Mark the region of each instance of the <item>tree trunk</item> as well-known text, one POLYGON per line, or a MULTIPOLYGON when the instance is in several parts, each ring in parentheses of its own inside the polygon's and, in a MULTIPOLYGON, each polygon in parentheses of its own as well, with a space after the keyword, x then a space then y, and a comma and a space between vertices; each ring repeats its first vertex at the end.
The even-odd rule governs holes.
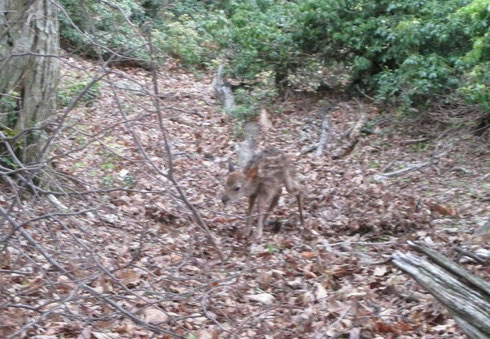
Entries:
MULTIPOLYGON (((59 73, 58 57, 59 51, 59 33, 57 0, 1 0, 0 5, 0 59, 0 128, 9 136, 16 135, 27 128, 41 127, 48 117, 55 113, 56 105, 56 89, 59 73)), ((28 131, 22 141, 17 140, 13 147, 18 153, 20 160, 26 164, 31 164, 37 161, 46 140, 46 133, 41 128, 28 131)))

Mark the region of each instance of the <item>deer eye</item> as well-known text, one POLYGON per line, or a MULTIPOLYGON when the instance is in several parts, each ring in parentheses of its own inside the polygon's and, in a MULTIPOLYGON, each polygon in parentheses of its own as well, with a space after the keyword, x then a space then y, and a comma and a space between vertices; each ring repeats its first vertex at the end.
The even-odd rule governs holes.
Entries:
POLYGON ((235 187, 235 191, 239 191, 240 189, 240 187, 235 187))

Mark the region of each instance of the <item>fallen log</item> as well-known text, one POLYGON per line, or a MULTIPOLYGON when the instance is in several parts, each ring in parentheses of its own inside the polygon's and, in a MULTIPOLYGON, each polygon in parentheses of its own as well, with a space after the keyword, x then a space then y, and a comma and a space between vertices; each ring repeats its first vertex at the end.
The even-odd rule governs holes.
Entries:
POLYGON ((411 247, 426 255, 431 261, 426 260, 411 253, 403 253, 398 251, 392 255, 392 263, 408 274, 421 285, 440 302, 445 305, 463 332, 470 338, 490 338, 490 284, 479 277, 475 276, 465 269, 432 249, 413 242, 408 242, 411 247))

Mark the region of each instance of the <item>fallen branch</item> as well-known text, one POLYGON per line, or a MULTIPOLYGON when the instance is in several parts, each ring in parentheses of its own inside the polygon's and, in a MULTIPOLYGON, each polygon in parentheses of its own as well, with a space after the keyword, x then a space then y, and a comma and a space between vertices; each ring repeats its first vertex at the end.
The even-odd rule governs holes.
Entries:
POLYGON ((430 138, 427 138, 423 137, 425 138, 412 139, 401 141, 401 145, 405 145, 403 146, 415 144, 422 142, 424 142, 430 140, 430 138))
POLYGON ((342 150, 333 155, 331 159, 336 160, 343 158, 348 155, 352 153, 359 141, 359 137, 361 129, 365 125, 366 121, 366 114, 364 113, 362 104, 356 100, 358 104, 361 115, 356 124, 344 135, 348 138, 349 142, 346 146, 342 147, 342 150))
POLYGON ((394 264, 407 273, 443 304, 447 307, 462 330, 471 338, 490 338, 490 284, 482 279, 473 275, 468 271, 431 249, 409 241, 409 245, 418 251, 427 255, 432 262, 425 260, 410 253, 397 252, 392 256, 394 264))
MULTIPOLYGON (((445 257, 439 253, 429 248, 414 242, 409 242, 409 245, 418 251, 425 254, 432 260, 447 270, 455 274, 459 278, 463 279, 469 282, 474 286, 482 290, 490 296, 490 284, 482 279, 473 275, 465 269, 449 260, 445 257)), ((490 327, 490 322, 488 324, 490 327)), ((490 308, 487 309, 490 311, 490 308)))
POLYGON ((366 121, 366 114, 363 112, 361 112, 361 116, 360 117, 356 123, 347 134, 347 137, 352 140, 352 139, 356 139, 358 138, 362 127, 365 125, 366 121))
POLYGON ((373 176, 373 180, 378 181, 382 181, 386 179, 395 177, 400 176, 412 171, 421 169, 434 164, 438 162, 436 161, 439 159, 448 153, 449 152, 444 152, 437 155, 434 155, 431 160, 423 162, 419 162, 410 164, 407 166, 401 169, 393 171, 388 173, 376 174, 373 176))
POLYGON ((343 148, 342 151, 335 154, 332 157, 333 160, 337 160, 343 158, 351 153, 353 153, 352 152, 359 141, 359 139, 357 138, 353 140, 346 146, 348 147, 343 148))
POLYGON ((454 167, 449 171, 457 172, 461 172, 467 175, 475 175, 475 172, 471 170, 469 170, 463 167, 454 167))
POLYGON ((483 265, 486 264, 486 260, 480 257, 476 254, 470 252, 460 247, 454 247, 453 249, 457 252, 461 254, 461 256, 465 256, 470 258, 477 262, 478 263, 483 265))
POLYGON ((195 123, 191 121, 190 121, 184 117, 182 117, 178 115, 173 115, 168 118, 170 121, 177 122, 177 123, 185 125, 189 127, 195 127, 199 125, 195 123))
POLYGON ((310 146, 309 146, 300 151, 300 155, 303 155, 311 152, 317 149, 318 145, 319 144, 315 144, 310 146))
POLYGON ((330 107, 324 107, 322 110, 322 116, 321 133, 319 141, 317 145, 316 146, 316 151, 315 155, 316 157, 320 157, 323 155, 328 138, 329 124, 329 118, 327 113, 330 109, 330 107))
POLYGON ((406 173, 426 167, 432 164, 432 161, 427 161, 425 162, 413 163, 401 169, 392 172, 381 174, 377 174, 373 176, 373 179, 377 181, 381 181, 386 179, 389 178, 400 176, 406 173))

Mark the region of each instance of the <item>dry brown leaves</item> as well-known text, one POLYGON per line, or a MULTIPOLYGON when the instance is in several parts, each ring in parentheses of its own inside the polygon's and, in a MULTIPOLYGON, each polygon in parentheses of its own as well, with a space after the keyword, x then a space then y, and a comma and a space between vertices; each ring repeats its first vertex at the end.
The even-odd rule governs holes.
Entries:
MULTIPOLYGON (((59 198, 72 209, 95 208, 94 212, 66 221, 68 228, 46 221, 26 226, 59 259, 71 274, 85 280, 99 292, 117 299, 119 304, 149 323, 160 326, 186 338, 320 338, 349 335, 362 338, 463 337, 445 310, 409 278, 388 263, 389 255, 396 249, 403 249, 406 239, 422 239, 453 258, 450 245, 465 242, 464 231, 488 213, 478 202, 484 193, 478 180, 488 169, 488 163, 478 162, 475 152, 453 153, 434 166, 383 182, 372 181, 372 175, 430 157, 431 146, 421 149, 401 145, 408 137, 390 121, 375 125, 372 134, 364 134, 350 156, 334 161, 329 158, 346 143, 344 135, 358 121, 355 102, 341 102, 330 112, 332 125, 325 157, 316 160, 312 155, 298 156, 301 149, 316 142, 321 119, 313 114, 317 102, 313 99, 293 99, 280 106, 281 115, 268 111, 271 127, 261 136, 260 147, 273 146, 292 154, 306 189, 306 227, 300 228, 292 197, 283 197, 272 218, 282 225, 278 234, 267 228, 261 242, 252 243, 235 236, 244 223, 245 201, 224 210, 219 198, 228 158, 234 156, 233 122, 223 115, 213 101, 209 74, 201 81, 185 71, 177 70, 170 73, 161 72, 159 82, 163 91, 173 93, 161 99, 165 116, 174 117, 176 113, 191 123, 180 123, 175 119, 164 119, 174 155, 175 174, 192 203, 200 210, 227 256, 225 263, 221 263, 180 202, 170 194, 175 192, 166 178, 158 176, 138 150, 130 131, 134 132, 149 158, 162 170, 167 169, 161 133, 149 98, 120 91, 128 118, 135 122, 129 127, 123 124, 109 86, 102 86, 102 95, 93 107, 77 109, 69 121, 75 127, 67 130, 54 152, 60 154, 69 149, 74 151, 56 165, 59 171, 77 178, 76 189, 83 191, 131 184, 132 191, 107 192, 59 198), (475 172, 472 178, 449 170, 458 163, 475 172), (88 253, 75 244, 72 231, 95 253, 88 253), (112 275, 103 275, 93 260, 94 256, 112 275)), ((1 303, 11 305, 0 310, 0 336, 4 337, 43 315, 37 326, 30 327, 23 335, 33 337, 39 335, 72 338, 150 338, 150 331, 126 319, 102 302, 76 289, 76 285, 54 271, 38 253, 30 250, 29 257, 14 247, 2 254, 0 270, 8 271, 33 265, 35 273, 0 275, 1 303), (31 305, 38 308, 31 310, 15 304, 31 305)), ((150 81, 149 74, 143 70, 124 69, 119 72, 148 85, 150 81)), ((376 122, 383 118, 376 107, 364 104, 369 121, 376 122)), ((31 208, 31 217, 54 210, 50 204, 40 203, 31 208)), ((481 275, 489 274, 488 269, 470 263, 470 269, 481 275)), ((87 70, 87 61, 71 60, 87 70)))

